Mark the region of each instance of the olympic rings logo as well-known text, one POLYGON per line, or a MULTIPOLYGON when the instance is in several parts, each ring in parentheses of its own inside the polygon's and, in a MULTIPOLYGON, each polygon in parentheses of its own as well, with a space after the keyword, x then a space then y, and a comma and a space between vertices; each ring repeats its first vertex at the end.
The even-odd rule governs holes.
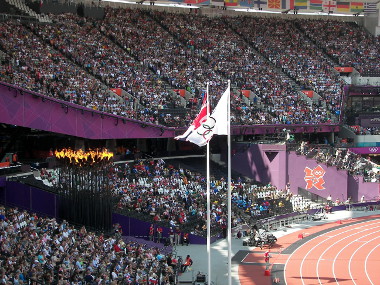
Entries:
POLYGON ((370 147, 369 150, 370 152, 374 153, 378 151, 378 148, 376 147, 370 147))
POLYGON ((201 136, 206 140, 207 140, 206 136, 208 136, 212 135, 213 130, 215 127, 216 123, 216 119, 210 116, 208 116, 206 120, 201 124, 201 126, 196 129, 197 134, 201 136))

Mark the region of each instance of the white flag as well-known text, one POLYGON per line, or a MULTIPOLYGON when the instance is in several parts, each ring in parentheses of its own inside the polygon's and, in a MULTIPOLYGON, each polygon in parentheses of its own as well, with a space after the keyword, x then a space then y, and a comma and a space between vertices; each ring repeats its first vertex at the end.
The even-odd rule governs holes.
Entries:
POLYGON ((207 115, 207 108, 208 104, 204 101, 200 112, 188 129, 184 134, 175 138, 175 139, 180 140, 184 140, 189 141, 199 146, 203 146, 207 144, 211 139, 214 134, 221 135, 228 135, 228 118, 228 113, 229 109, 228 107, 230 95, 229 87, 224 93, 218 103, 211 115, 207 115))
POLYGON ((218 135, 228 135, 228 116, 229 108, 230 94, 230 90, 228 87, 227 89, 222 96, 219 101, 217 105, 213 111, 210 117, 215 120, 215 125, 213 129, 212 133, 218 135))

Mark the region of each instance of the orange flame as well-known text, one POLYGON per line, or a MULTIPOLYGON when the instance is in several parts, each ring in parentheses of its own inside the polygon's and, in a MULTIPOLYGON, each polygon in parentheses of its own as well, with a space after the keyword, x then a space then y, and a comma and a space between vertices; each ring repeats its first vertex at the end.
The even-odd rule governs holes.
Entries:
POLYGON ((91 150, 87 152, 83 151, 82 149, 75 151, 69 148, 70 149, 63 149, 59 151, 57 149, 54 153, 56 158, 59 159, 65 159, 65 158, 69 159, 71 165, 72 164, 77 164, 81 166, 87 165, 91 165, 96 164, 102 162, 108 161, 113 157, 113 153, 109 152, 105 149, 101 149, 91 150))

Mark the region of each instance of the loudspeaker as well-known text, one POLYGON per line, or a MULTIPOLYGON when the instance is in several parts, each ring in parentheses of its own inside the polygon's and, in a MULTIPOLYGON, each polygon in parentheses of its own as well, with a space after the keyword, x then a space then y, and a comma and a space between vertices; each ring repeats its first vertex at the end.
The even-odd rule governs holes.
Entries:
POLYGON ((247 244, 248 246, 247 241, 243 241, 243 246, 247 246, 247 244))

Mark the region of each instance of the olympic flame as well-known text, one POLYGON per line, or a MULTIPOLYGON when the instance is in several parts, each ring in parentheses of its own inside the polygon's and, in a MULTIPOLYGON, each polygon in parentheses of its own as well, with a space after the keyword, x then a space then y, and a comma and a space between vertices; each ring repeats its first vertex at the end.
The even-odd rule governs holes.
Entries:
POLYGON ((56 150, 54 154, 57 159, 68 159, 70 163, 71 164, 75 164, 80 166, 91 165, 92 165, 103 162, 108 162, 113 157, 113 153, 107 151, 107 150, 103 149, 99 149, 91 150, 86 152, 80 149, 80 150, 75 151, 69 148, 69 149, 56 150))

